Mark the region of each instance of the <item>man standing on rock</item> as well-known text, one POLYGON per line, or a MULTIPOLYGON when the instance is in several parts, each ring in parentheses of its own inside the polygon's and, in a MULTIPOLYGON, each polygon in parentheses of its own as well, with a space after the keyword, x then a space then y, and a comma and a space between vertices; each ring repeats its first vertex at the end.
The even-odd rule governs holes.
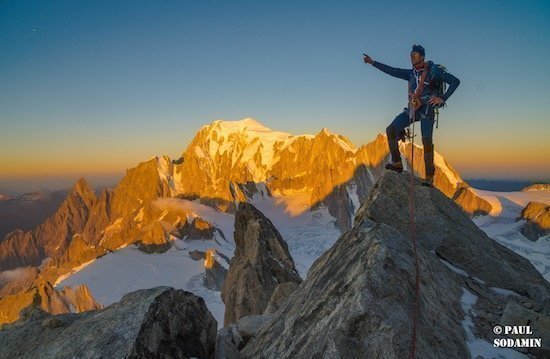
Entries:
POLYGON ((425 50, 421 45, 414 45, 410 54, 412 69, 395 68, 373 60, 370 56, 364 54, 364 62, 372 65, 382 71, 392 76, 409 81, 409 101, 408 108, 404 108, 404 111, 398 114, 386 130, 392 162, 386 165, 387 169, 402 172, 403 167, 397 141, 405 139, 405 128, 415 121, 421 121, 422 140, 424 148, 424 157, 426 172, 426 177, 423 184, 432 186, 435 172, 434 159, 434 148, 432 139, 435 109, 444 105, 446 101, 460 84, 459 79, 447 72, 443 66, 435 64, 431 61, 424 62, 425 50), (443 94, 443 82, 449 84, 447 91, 443 94))

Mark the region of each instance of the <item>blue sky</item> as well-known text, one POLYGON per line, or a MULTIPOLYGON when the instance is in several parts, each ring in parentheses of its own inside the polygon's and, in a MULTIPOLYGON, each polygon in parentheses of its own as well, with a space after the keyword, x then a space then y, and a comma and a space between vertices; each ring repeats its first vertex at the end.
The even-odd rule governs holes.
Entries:
POLYGON ((549 113, 550 1, 422 1, 377 2, 353 1, 233 1, 1 1, 0 12, 0 189, 64 186, 85 175, 95 185, 119 179, 127 169, 157 154, 179 157, 199 127, 217 119, 236 120, 251 116, 273 129, 296 133, 317 133, 323 126, 348 137, 357 147, 373 139, 406 105, 406 82, 391 77, 362 62, 363 51, 376 60, 397 67, 410 68, 409 52, 412 44, 419 43, 426 47, 426 59, 444 64, 462 82, 442 113, 434 138, 436 149, 467 178, 495 178, 550 179, 550 117, 549 113))

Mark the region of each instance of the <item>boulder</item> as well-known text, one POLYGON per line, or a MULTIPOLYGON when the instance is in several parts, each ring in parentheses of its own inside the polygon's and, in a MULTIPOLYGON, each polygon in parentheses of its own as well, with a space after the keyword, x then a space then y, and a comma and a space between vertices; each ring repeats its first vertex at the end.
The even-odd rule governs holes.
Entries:
POLYGON ((203 299, 189 292, 164 286, 135 291, 124 295, 120 301, 102 309, 78 313, 52 315, 32 306, 24 310, 19 321, 4 327, 0 332, 0 358, 93 358, 144 358, 159 357, 182 358, 213 358, 216 338, 217 322, 207 308, 203 299))
MULTIPOLYGON (((490 238, 472 221, 464 210, 438 190, 421 186, 417 178, 414 185, 415 211, 415 232, 418 244, 428 251, 432 251, 453 265, 486 282, 487 286, 508 289, 520 294, 535 298, 550 309, 550 297, 548 291, 548 283, 528 260, 490 238)), ((410 238, 409 211, 410 186, 408 174, 387 173, 377 182, 368 198, 357 212, 356 217, 366 217, 380 223, 388 224, 410 238)))

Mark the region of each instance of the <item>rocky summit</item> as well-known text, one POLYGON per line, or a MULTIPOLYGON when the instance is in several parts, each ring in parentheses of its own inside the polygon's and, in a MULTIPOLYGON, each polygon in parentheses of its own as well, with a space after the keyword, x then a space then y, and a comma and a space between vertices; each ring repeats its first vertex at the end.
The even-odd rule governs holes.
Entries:
MULTIPOLYGON (((415 288, 415 254, 409 231, 409 176, 388 171, 376 184, 356 215, 352 229, 344 233, 331 248, 314 262, 305 279, 239 352, 242 358, 403 358, 409 355, 414 318, 415 288)), ((549 315, 550 286, 527 260, 496 243, 474 225, 467 214, 454 202, 436 189, 422 186, 416 178, 413 185, 414 194, 417 250, 420 279, 416 342, 416 355, 420 358, 475 358, 482 347, 493 346, 493 339, 503 337, 492 333, 494 325, 529 323, 536 338, 550 338, 549 315)), ((532 356, 542 357, 550 355, 550 347, 518 349, 532 356)), ((511 355, 521 356, 515 350, 511 355)))

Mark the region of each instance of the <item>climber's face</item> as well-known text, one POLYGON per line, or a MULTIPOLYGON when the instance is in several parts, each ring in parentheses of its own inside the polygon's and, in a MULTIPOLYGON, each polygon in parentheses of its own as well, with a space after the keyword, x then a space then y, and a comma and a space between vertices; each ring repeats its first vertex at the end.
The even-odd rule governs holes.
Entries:
POLYGON ((411 57, 411 61, 412 65, 416 65, 420 64, 424 61, 424 57, 419 53, 415 51, 412 51, 410 57, 411 57))

